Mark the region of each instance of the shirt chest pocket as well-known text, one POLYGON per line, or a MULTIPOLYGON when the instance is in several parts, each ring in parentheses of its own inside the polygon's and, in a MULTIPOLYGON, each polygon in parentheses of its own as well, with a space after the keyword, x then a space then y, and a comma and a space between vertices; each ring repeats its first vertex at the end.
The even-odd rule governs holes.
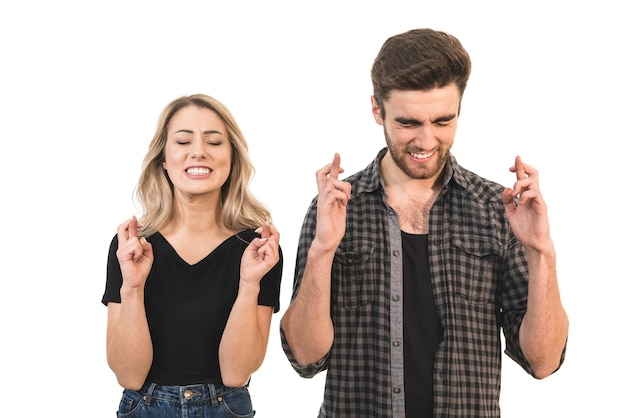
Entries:
POLYGON ((460 235, 453 235, 450 250, 448 254, 447 272, 454 293, 473 303, 494 303, 498 285, 498 279, 502 274, 502 260, 503 250, 500 242, 488 236, 474 236, 468 237, 460 235))
POLYGON ((375 289, 375 267, 373 264, 373 256, 374 248, 373 243, 363 242, 360 245, 340 248, 335 255, 335 261, 333 264, 333 296, 340 307, 350 309, 357 308, 372 302, 375 289))

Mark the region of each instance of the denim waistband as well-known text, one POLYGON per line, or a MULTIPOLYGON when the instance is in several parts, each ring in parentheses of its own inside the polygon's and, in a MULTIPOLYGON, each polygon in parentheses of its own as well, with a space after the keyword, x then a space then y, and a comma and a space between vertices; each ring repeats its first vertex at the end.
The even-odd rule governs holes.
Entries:
POLYGON ((160 385, 153 383, 146 383, 142 388, 143 399, 146 404, 150 404, 153 399, 158 399, 185 404, 197 402, 209 402, 213 406, 217 406, 221 400, 221 397, 228 393, 239 389, 216 384, 201 384, 180 386, 174 385, 160 385))

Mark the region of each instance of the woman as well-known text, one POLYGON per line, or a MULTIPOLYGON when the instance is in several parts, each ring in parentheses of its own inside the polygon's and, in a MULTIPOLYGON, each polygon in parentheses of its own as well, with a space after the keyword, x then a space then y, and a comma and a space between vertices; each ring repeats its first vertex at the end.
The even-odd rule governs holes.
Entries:
POLYGON ((252 417, 254 413, 248 391, 249 376, 261 366, 266 352, 272 314, 279 311, 279 294, 283 263, 278 232, 272 224, 269 210, 251 194, 248 185, 255 171, 248 156, 247 144, 230 111, 218 101, 206 94, 177 98, 164 109, 143 164, 136 194, 144 212, 139 221, 134 215, 119 226, 109 250, 106 289, 102 301, 108 308, 107 339, 107 361, 124 390, 118 413, 119 417, 162 417, 185 416, 212 417, 252 417))

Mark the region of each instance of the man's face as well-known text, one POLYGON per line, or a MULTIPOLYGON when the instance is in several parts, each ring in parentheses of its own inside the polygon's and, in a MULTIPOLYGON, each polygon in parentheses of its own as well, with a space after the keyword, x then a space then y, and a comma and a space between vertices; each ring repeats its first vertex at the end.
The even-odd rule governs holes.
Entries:
POLYGON ((382 118, 382 110, 378 105, 376 101, 372 96, 372 111, 376 121, 383 126, 386 140, 389 151, 385 158, 390 156, 397 167, 407 176, 412 179, 423 180, 436 180, 444 168, 456 134, 460 101, 460 94, 456 85, 452 84, 447 86, 426 91, 416 90, 405 91, 401 90, 393 90, 388 99, 384 101, 385 119, 382 118))

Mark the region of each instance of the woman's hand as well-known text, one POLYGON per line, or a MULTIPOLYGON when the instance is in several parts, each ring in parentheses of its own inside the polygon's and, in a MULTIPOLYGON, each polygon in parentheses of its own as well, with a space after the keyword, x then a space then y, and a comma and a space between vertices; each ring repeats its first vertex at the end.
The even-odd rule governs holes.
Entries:
POLYGON ((280 235, 274 226, 266 222, 257 231, 261 236, 252 240, 242 255, 240 271, 240 277, 242 282, 258 285, 263 277, 274 267, 279 260, 279 237, 280 235))
POLYGON ((154 257, 151 244, 147 241, 145 237, 138 237, 138 232, 139 223, 134 215, 132 218, 126 221, 119 226, 117 235, 118 239, 118 248, 116 254, 119 261, 123 279, 123 286, 129 288, 143 287, 151 269, 154 257))

